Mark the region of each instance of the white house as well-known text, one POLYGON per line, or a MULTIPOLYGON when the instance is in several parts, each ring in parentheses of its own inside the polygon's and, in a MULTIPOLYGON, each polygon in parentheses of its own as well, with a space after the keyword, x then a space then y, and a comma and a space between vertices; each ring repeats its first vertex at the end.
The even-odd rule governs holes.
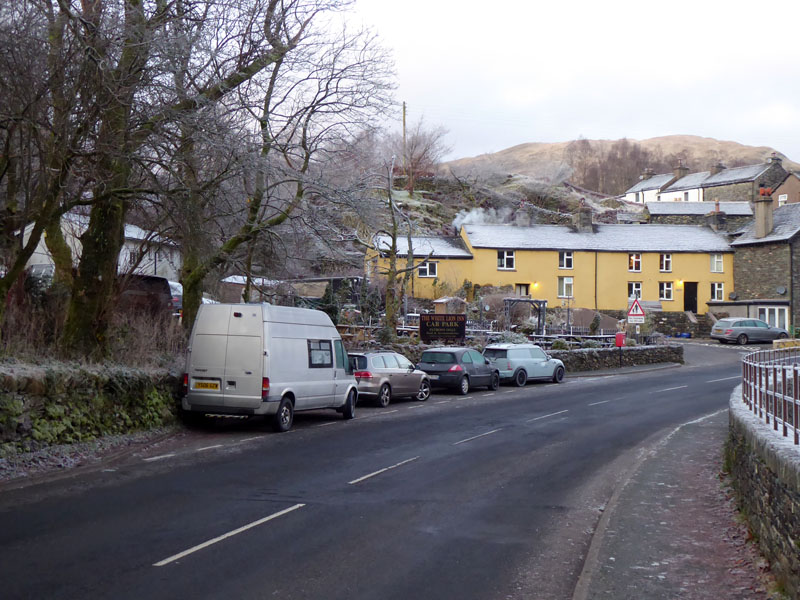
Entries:
MULTIPOLYGON (((180 252, 176 244, 153 233, 144 230, 134 225, 125 225, 124 243, 119 255, 118 272, 161 276, 171 280, 178 280, 182 262, 180 252)), ((80 237, 88 228, 89 216, 68 213, 61 218, 61 226, 65 241, 71 250, 75 267, 78 264, 82 250, 80 237)), ((34 265, 52 265, 54 261, 48 249, 43 235, 26 265, 28 268, 34 265)), ((33 222, 23 230, 23 243, 27 243, 33 228, 33 222)))
POLYGON ((657 201, 662 188, 672 183, 675 179, 674 173, 668 173, 649 176, 650 177, 643 176, 641 180, 635 185, 626 191, 624 199, 628 202, 643 204, 649 202, 657 201))

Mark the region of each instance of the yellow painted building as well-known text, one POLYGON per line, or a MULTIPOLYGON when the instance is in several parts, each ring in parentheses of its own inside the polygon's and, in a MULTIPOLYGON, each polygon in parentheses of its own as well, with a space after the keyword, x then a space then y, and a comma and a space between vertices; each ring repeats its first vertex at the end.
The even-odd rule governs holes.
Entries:
MULTIPOLYGON (((568 304, 572 307, 600 310, 626 310, 633 295, 647 301, 660 302, 663 311, 708 312, 707 302, 725 300, 733 289, 733 251, 724 237, 701 225, 594 225, 579 229, 567 226, 541 225, 522 227, 511 225, 463 225, 459 238, 419 238, 413 243, 416 268, 414 274, 414 297, 435 298, 451 294, 463 286, 464 281, 483 286, 511 286, 515 295, 547 300, 549 306, 568 304)), ((406 243, 397 248, 402 257, 398 265, 405 267, 406 243)), ((379 270, 388 259, 373 256, 374 264, 379 270)))

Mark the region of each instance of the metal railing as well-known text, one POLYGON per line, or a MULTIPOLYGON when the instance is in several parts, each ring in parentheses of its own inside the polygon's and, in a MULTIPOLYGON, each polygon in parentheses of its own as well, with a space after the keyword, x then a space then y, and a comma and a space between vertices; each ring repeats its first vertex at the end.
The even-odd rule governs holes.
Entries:
POLYGON ((762 420, 775 431, 787 438, 791 432, 795 446, 800 444, 800 429, 798 429, 798 417, 800 409, 800 348, 794 348, 763 350, 749 354, 742 360, 742 392, 743 400, 755 416, 762 420))

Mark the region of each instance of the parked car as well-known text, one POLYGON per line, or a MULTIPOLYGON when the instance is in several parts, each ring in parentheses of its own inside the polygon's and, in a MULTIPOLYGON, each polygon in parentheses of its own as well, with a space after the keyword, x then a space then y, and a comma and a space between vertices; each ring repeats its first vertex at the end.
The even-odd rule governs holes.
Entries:
POLYGON ((374 399, 380 407, 387 407, 393 398, 404 397, 411 397, 424 402, 429 398, 431 390, 430 380, 426 373, 415 368, 414 364, 401 354, 388 351, 376 351, 360 353, 350 353, 349 357, 358 388, 359 398, 374 399))
POLYGON ((116 309, 122 312, 129 313, 144 313, 154 316, 165 314, 173 310, 171 289, 167 279, 159 276, 135 274, 126 274, 118 277, 116 282, 117 300, 116 309))
POLYGON ((168 282, 170 287, 173 315, 180 317, 182 314, 182 307, 183 287, 180 282, 169 280, 168 282))
POLYGON ((786 338, 790 335, 786 329, 772 326, 762 320, 742 317, 738 318, 731 317, 718 320, 711 329, 711 338, 718 340, 722 343, 735 342, 741 345, 751 342, 760 342, 786 338))
POLYGON ((518 344, 502 343, 489 345, 484 349, 483 356, 489 359, 499 370, 501 381, 506 382, 510 381, 520 387, 524 386, 531 379, 544 379, 559 383, 563 381, 565 370, 564 363, 560 360, 552 358, 538 346, 533 344, 518 344))
POLYGON ((498 369, 486 358, 481 355, 477 350, 471 348, 444 347, 425 350, 422 354, 417 368, 428 373, 432 387, 447 387, 456 389, 461 395, 466 395, 472 387, 486 386, 491 390, 496 390, 499 386, 500 377, 498 369))

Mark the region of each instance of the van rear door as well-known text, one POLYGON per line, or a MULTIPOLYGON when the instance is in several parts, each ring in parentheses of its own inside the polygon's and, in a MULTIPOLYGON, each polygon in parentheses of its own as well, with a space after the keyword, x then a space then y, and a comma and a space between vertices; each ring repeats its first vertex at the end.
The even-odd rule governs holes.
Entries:
POLYGON ((227 347, 227 333, 231 307, 223 305, 201 305, 194 328, 190 351, 189 368, 189 386, 188 395, 192 405, 224 406, 223 382, 227 347))
POLYGON ((262 401, 262 374, 264 358, 263 335, 264 325, 260 305, 232 306, 228 323, 227 340, 223 377, 224 399, 226 406, 245 408, 258 408, 262 401))

